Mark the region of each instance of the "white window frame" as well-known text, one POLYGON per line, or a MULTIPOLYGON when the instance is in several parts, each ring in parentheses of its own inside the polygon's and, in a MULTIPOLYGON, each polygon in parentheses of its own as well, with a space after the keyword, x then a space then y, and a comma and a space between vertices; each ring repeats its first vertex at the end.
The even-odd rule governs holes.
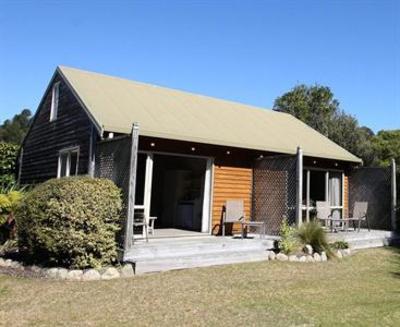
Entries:
POLYGON ((57 82, 53 85, 52 90, 51 104, 50 113, 50 122, 51 122, 57 119, 58 113, 59 95, 60 82, 57 82))
POLYGON ((65 176, 62 176, 63 177, 67 177, 71 176, 71 170, 70 172, 71 166, 71 154, 73 153, 77 153, 77 159, 76 163, 75 172, 72 173, 72 177, 78 175, 79 161, 80 149, 79 145, 75 147, 71 147, 63 149, 59 151, 58 159, 57 178, 61 178, 61 158, 62 155, 67 154, 66 169, 65 176))
POLYGON ((312 167, 304 167, 304 172, 306 172, 306 204, 302 206, 302 210, 306 212, 306 221, 309 222, 310 220, 310 211, 317 208, 314 206, 310 206, 310 171, 321 171, 325 172, 325 194, 324 201, 329 202, 329 173, 341 173, 341 206, 330 206, 331 210, 337 209, 341 211, 342 218, 344 214, 344 183, 345 175, 342 170, 332 169, 327 169, 312 167))

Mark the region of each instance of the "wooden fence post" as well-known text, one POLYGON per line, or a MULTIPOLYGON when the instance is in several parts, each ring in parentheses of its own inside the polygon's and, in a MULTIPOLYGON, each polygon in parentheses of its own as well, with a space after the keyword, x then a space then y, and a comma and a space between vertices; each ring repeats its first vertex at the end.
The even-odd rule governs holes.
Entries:
POLYGON ((134 231, 133 228, 135 196, 136 177, 137 163, 138 142, 139 134, 139 125, 135 122, 132 127, 131 138, 131 149, 130 160, 129 177, 128 200, 128 208, 127 213, 125 230, 124 249, 124 254, 132 248, 133 244, 133 236, 134 231))

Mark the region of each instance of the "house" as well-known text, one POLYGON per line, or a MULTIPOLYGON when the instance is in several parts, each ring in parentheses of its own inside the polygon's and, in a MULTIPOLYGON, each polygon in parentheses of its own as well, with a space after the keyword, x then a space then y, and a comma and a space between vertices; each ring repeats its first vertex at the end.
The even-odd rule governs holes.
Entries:
MULTIPOLYGON (((148 215, 157 217, 155 228, 162 235, 190 232, 196 233, 215 234, 220 233, 223 208, 227 199, 244 199, 246 216, 250 217, 254 206, 254 171, 257 167, 257 162, 264 162, 270 158, 297 158, 298 146, 302 151, 302 184, 300 197, 300 216, 308 220, 317 200, 329 200, 336 215, 344 215, 348 209, 348 172, 355 166, 360 164, 361 160, 291 115, 237 103, 146 84, 67 67, 60 66, 56 70, 42 99, 23 144, 20 158, 19 179, 22 184, 32 184, 42 182, 50 178, 85 174, 101 176, 106 164, 100 150, 107 146, 113 153, 115 163, 119 140, 127 140, 132 130, 132 123, 138 123, 138 145, 135 208, 144 208, 148 215)), ((268 185, 274 204, 281 202, 289 210, 287 196, 273 190, 274 182, 270 181, 268 185)), ((119 151, 119 161, 129 159, 129 147, 119 151)), ((270 227, 269 233, 276 232, 280 220, 270 227)), ((112 166, 110 177, 115 176, 115 170, 112 166)), ((288 183, 287 175, 282 182, 288 183)))

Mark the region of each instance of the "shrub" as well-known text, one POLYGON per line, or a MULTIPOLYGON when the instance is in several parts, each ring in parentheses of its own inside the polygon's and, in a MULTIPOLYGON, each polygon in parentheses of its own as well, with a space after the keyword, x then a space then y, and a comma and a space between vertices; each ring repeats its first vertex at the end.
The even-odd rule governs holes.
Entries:
POLYGON ((348 242, 340 240, 338 241, 336 241, 330 244, 331 247, 335 249, 348 249, 349 247, 349 246, 348 242))
POLYGON ((325 251, 328 256, 334 255, 328 243, 326 234, 322 227, 317 221, 313 221, 302 224, 298 231, 298 235, 300 239, 303 244, 310 244, 316 252, 320 252, 325 251))
POLYGON ((8 187, 14 183, 15 183, 16 164, 18 152, 19 150, 19 146, 12 144, 8 143, 0 142, 0 187, 8 187))
POLYGON ((78 268, 97 267, 115 262, 117 258, 117 249, 116 236, 120 228, 120 222, 121 198, 119 190, 112 181, 104 179, 96 179, 88 177, 67 177, 69 178, 53 179, 37 186, 24 197, 16 213, 18 240, 19 246, 33 261, 72 268, 78 268))
POLYGON ((284 218, 281 225, 280 230, 280 234, 281 238, 278 243, 279 250, 287 254, 291 253, 295 251, 299 248, 299 242, 297 236, 297 232, 296 228, 289 225, 287 220, 288 219, 284 218))
POLYGON ((13 186, 6 188, 0 188, 0 244, 2 244, 6 241, 15 237, 15 226, 14 213, 22 198, 24 193, 23 188, 19 189, 13 186))

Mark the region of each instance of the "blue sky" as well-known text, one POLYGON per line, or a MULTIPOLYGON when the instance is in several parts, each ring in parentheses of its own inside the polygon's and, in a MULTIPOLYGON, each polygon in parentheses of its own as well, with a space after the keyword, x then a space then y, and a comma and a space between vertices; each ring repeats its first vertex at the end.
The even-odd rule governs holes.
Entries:
POLYGON ((366 125, 375 130, 400 128, 400 0, 356 1, 179 1, 0 1, 0 122, 27 107, 35 111, 56 65, 61 64, 246 103, 268 108, 272 107, 275 98, 299 83, 329 85, 341 103, 341 108, 357 117, 362 125, 366 125))

